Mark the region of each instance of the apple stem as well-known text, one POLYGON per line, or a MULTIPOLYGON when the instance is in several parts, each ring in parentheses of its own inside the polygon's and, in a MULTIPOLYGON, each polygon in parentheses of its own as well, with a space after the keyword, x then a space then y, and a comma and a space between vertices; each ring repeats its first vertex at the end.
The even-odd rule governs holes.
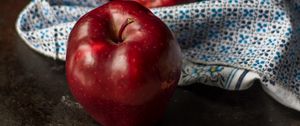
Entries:
POLYGON ((122 25, 120 28, 118 36, 118 42, 122 42, 123 41, 122 36, 124 29, 125 31, 126 26, 127 26, 135 21, 131 18, 128 18, 122 25))

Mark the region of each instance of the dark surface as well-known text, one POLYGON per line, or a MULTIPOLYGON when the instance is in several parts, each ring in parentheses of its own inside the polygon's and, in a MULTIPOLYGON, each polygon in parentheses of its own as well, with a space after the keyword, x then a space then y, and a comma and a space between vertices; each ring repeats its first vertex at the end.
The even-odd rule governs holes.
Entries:
MULTIPOLYGON (((29 49, 17 34, 14 25, 18 14, 25 6, 29 0, 7 0, 0 3, 0 102, 0 126, 88 126, 98 126, 74 101, 69 93, 65 78, 64 62, 57 61, 43 56, 29 49)), ((225 91, 217 88, 204 86, 199 84, 187 87, 177 89, 166 112, 165 117, 158 126, 245 126, 300 126, 300 112, 285 107, 275 101, 265 93, 258 84, 246 91, 236 92, 225 91)))

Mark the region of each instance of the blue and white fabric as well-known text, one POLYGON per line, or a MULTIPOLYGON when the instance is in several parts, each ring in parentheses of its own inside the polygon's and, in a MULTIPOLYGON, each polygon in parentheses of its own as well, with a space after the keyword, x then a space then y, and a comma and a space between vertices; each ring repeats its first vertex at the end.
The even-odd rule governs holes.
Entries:
MULTIPOLYGON (((293 109, 300 110, 300 7, 300 1, 296 0, 207 0, 203 1, 189 4, 151 9, 152 12, 165 22, 174 33, 181 47, 184 58, 181 79, 179 85, 200 84, 205 84, 215 86, 229 90, 243 90, 251 87, 254 81, 260 81, 264 90, 279 102, 293 109)), ((65 60, 66 48, 68 35, 76 21, 83 15, 94 8, 102 5, 108 0, 33 0, 21 13, 17 21, 16 27, 19 34, 24 40, 28 46, 40 53, 56 59, 65 60)))

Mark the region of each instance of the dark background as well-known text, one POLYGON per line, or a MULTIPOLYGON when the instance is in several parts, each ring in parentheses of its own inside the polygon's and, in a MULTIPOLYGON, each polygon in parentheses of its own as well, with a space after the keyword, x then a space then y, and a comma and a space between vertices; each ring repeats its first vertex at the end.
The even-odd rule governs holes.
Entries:
MULTIPOLYGON (((6 0, 1 2, 0 7, 0 126, 95 126, 99 125, 85 113, 73 100, 68 89, 65 77, 64 62, 54 60, 41 55, 29 49, 17 34, 15 27, 16 18, 19 13, 30 0, 6 0)), ((175 93, 166 112, 164 119, 160 122, 159 126, 300 126, 300 112, 285 107, 274 100, 262 90, 258 82, 253 87, 248 90, 238 92, 226 91, 213 87, 204 86, 200 84, 196 84, 192 86, 178 88, 175 93)))

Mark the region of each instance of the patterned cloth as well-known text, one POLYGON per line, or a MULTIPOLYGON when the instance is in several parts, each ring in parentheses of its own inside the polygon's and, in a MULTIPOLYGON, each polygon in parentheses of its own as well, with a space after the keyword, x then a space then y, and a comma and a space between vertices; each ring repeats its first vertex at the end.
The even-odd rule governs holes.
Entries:
MULTIPOLYGON (((207 0, 205 1, 176 6, 152 9, 151 11, 165 22, 175 34, 182 49, 184 60, 181 79, 179 85, 186 85, 200 83, 219 87, 230 90, 241 90, 249 88, 256 80, 260 81, 264 90, 279 102, 289 107, 300 110, 300 47, 300 2, 297 0, 207 0)), ((31 48, 47 56, 57 59, 65 60, 67 38, 75 22, 84 14, 94 8, 108 2, 104 0, 73 0, 34 0, 22 11, 17 21, 16 27, 19 34, 31 48)))

